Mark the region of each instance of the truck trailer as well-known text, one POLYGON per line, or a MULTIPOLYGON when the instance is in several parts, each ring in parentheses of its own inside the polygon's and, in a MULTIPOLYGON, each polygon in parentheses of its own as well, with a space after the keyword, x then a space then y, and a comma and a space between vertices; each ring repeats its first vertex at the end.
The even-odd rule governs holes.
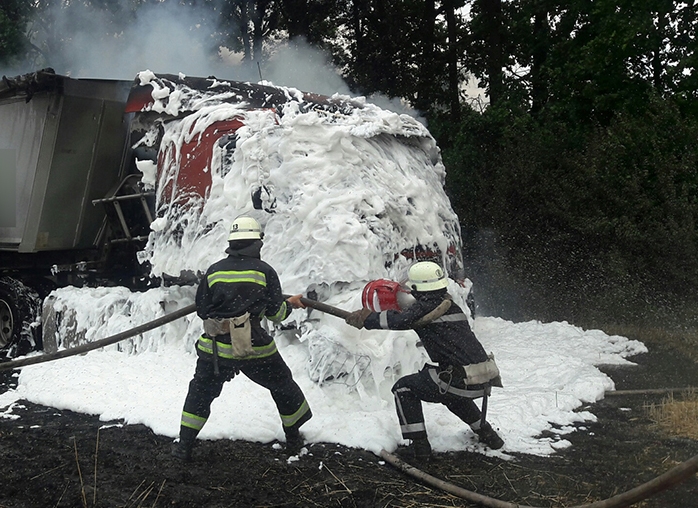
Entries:
MULTIPOLYGON (((75 79, 47 69, 1 80, 0 85, 0 174, 4 191, 0 198, 0 351, 8 359, 42 347, 41 309, 43 300, 55 289, 67 286, 124 286, 137 291, 164 284, 195 284, 205 266, 149 265, 157 244, 153 237, 183 243, 183 225, 201 210, 211 191, 212 177, 230 172, 236 155, 238 130, 246 126, 241 110, 269 111, 272 119, 284 114, 284 108, 292 103, 297 110, 320 110, 330 119, 348 116, 365 104, 345 96, 323 96, 270 85, 142 72, 134 80, 75 79)), ((404 244, 398 252, 378 253, 389 267, 397 258, 437 259, 455 280, 464 280, 459 224, 448 203, 443 214, 443 242, 404 244)), ((429 164, 442 167, 433 138, 424 149, 424 131, 414 125, 415 134, 389 135, 412 150, 420 151, 429 164)), ((276 212, 274 192, 261 181, 249 185, 247 198, 254 209, 270 216, 276 212)))
POLYGON ((0 157, 4 204, 0 233, 0 349, 12 349, 13 356, 41 346, 40 312, 42 299, 54 288, 66 285, 114 283, 140 276, 143 268, 134 263, 138 243, 147 232, 147 217, 135 219, 151 209, 148 195, 138 191, 138 177, 129 165, 129 116, 124 113, 132 81, 72 79, 47 69, 14 78, 4 77, 0 85, 0 157), (141 207, 140 213, 133 214, 134 204, 141 207))

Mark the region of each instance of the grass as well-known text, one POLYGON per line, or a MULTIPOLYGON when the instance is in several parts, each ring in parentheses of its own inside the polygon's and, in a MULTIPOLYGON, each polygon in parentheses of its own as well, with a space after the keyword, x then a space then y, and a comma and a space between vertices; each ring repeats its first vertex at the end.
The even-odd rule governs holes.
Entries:
POLYGON ((671 435, 698 440, 698 393, 694 390, 683 394, 680 399, 676 399, 672 393, 657 404, 652 403, 644 406, 651 420, 656 424, 664 431, 671 435))
POLYGON ((617 325, 595 326, 610 335, 618 335, 641 341, 647 345, 660 345, 674 349, 698 364, 698 329, 693 327, 667 326, 661 326, 643 324, 637 325, 617 325))
MULTIPOLYGON (((665 432, 670 435, 698 440, 698 392, 692 390, 679 395, 677 399, 672 392, 663 398, 661 402, 646 404, 645 409, 650 419, 665 432)), ((661 327, 655 326, 623 325, 605 328, 606 333, 619 335, 639 340, 648 345, 660 345, 674 349, 692 360, 698 364, 698 330, 692 327, 666 326, 661 327)))
MULTIPOLYGON (((692 326, 684 326, 662 323, 663 327, 651 324, 635 325, 618 325, 601 327, 607 334, 618 335, 638 340, 649 346, 656 345, 673 349, 690 359, 698 365, 698 329, 692 326)), ((645 409, 650 419, 661 429, 670 435, 698 440, 698 392, 691 390, 675 396, 672 392, 657 403, 649 403, 645 405, 645 409)))
MULTIPOLYGON (((145 502, 155 488, 155 483, 151 482, 149 486, 145 486, 146 480, 143 480, 139 486, 135 489, 129 498, 124 508, 143 508, 145 502)), ((85 480, 83 477, 79 459, 76 439, 73 437, 74 452, 76 465, 80 483, 80 487, 82 508, 88 508, 88 501, 86 493, 85 480)), ((95 447, 94 464, 94 487, 92 501, 92 507, 97 507, 97 483, 99 442, 99 430, 98 428, 95 447)), ((152 504, 152 508, 154 508, 159 499, 166 482, 164 479, 157 492, 156 498, 152 504)), ((60 503, 70 483, 68 483, 60 498, 56 506, 60 503)))

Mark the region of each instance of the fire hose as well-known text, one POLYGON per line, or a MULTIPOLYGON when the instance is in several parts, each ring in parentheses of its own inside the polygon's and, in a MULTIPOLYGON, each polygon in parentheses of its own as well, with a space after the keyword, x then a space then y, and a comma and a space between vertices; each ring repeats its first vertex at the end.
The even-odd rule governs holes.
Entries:
MULTIPOLYGON (((694 475, 698 472, 698 454, 652 480, 623 493, 607 499, 570 508, 624 508, 681 483, 694 475)), ((86 352, 118 342, 156 328, 192 313, 196 306, 192 304, 167 315, 107 338, 50 354, 24 358, 0 364, 0 371, 46 362, 86 352)), ((394 454, 382 449, 378 456, 405 473, 436 488, 489 508, 537 508, 503 501, 473 492, 432 476, 402 461, 394 454)), ((350 312, 307 298, 301 297, 299 301, 308 307, 345 319, 350 312)))
POLYGON ((35 364, 47 362, 83 353, 119 342, 156 328, 192 313, 196 310, 195 303, 161 317, 133 328, 106 338, 64 350, 58 351, 54 353, 28 357, 2 363, 0 363, 0 371, 8 370, 35 364))
MULTIPOLYGON (((319 311, 333 315, 342 319, 344 319, 351 313, 344 310, 321 302, 303 297, 301 297, 300 300, 303 304, 319 311)), ((284 295, 283 294, 284 298, 289 298, 290 295, 284 295)))
MULTIPOLYGON (((174 312, 133 328, 106 338, 64 350, 53 353, 27 357, 0 363, 0 371, 10 370, 30 365, 39 364, 84 353, 119 342, 156 328, 192 313, 196 310, 196 305, 192 304, 174 312)), ((300 298, 301 302, 320 311, 334 315, 344 319, 349 313, 341 309, 306 298, 300 298)), ((288 294, 283 296, 288 299, 288 294)))
MULTIPOLYGON (((698 454, 654 479, 628 491, 605 500, 577 506, 570 508, 624 508, 636 503, 662 491, 670 488, 688 479, 698 472, 698 454)), ((472 502, 491 508, 537 508, 532 506, 527 506, 503 501, 470 491, 432 476, 406 463, 395 455, 382 449, 379 456, 389 463, 407 474, 432 486, 472 502)), ((343 319, 347 317, 349 312, 326 304, 305 298, 299 300, 307 306, 343 319)))
MULTIPOLYGON (((630 506, 653 495, 676 485, 693 476, 698 470, 698 454, 654 479, 623 493, 604 500, 582 505, 575 506, 569 508, 622 508, 630 506)), ((379 456, 404 472, 437 488, 478 504, 491 508, 538 508, 536 507, 506 502, 476 493, 462 488, 429 475, 407 464, 394 455, 382 449, 379 456)))

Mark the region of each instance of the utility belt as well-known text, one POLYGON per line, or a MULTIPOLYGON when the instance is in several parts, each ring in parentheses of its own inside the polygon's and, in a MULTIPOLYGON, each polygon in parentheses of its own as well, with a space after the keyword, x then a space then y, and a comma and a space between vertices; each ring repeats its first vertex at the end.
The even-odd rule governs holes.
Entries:
MULTIPOLYGON (((229 335, 232 348, 232 353, 235 357, 244 358, 253 355, 255 352, 252 346, 252 324, 249 312, 240 316, 229 318, 208 318, 204 320, 204 332, 213 339, 213 344, 215 345, 217 337, 224 335, 229 335)), ((214 347, 214 357, 218 355, 214 347)))
POLYGON ((459 385, 465 385, 466 390, 471 387, 486 385, 486 387, 503 387, 499 370, 494 359, 494 355, 490 353, 486 361, 467 365, 455 365, 439 366, 439 370, 434 372, 437 378, 440 389, 445 388, 447 392, 454 380, 459 385))
POLYGON ((437 386, 442 395, 448 393, 455 396, 472 399, 482 398, 481 417, 480 421, 483 426, 486 422, 487 402, 493 386, 503 387, 499 371, 494 359, 494 355, 490 353, 486 361, 474 364, 464 365, 450 365, 435 367, 428 367, 428 372, 432 380, 437 386))

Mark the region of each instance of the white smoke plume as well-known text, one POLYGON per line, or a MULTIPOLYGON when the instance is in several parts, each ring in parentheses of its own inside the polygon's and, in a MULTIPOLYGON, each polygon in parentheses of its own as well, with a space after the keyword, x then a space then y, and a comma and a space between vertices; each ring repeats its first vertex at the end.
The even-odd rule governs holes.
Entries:
MULTIPOLYGON (((33 43, 44 51, 43 56, 34 66, 27 65, 18 69, 0 69, 0 75, 12 76, 31 72, 44 67, 51 67, 59 74, 68 75, 74 78, 134 79, 138 72, 146 70, 164 74, 181 74, 200 77, 215 76, 220 79, 268 83, 326 95, 353 95, 337 68, 332 64, 330 56, 300 40, 280 40, 265 43, 269 58, 262 62, 243 62, 241 54, 216 43, 217 18, 221 12, 219 8, 198 8, 165 1, 144 6, 135 11, 129 10, 129 0, 122 0, 121 8, 108 12, 92 9, 79 2, 73 2, 66 6, 62 2, 39 15, 35 21, 36 34, 33 43), (44 31, 47 26, 51 27, 50 32, 44 31)), ((398 100, 373 95, 367 100, 387 110, 417 116, 416 112, 398 100)))
POLYGON ((42 26, 50 26, 50 32, 38 30, 34 44, 44 50, 45 65, 53 68, 58 73, 80 78, 133 79, 138 72, 147 68, 158 73, 186 74, 194 76, 223 75, 229 79, 250 80, 253 76, 232 75, 239 73, 244 67, 231 65, 219 56, 219 51, 214 42, 216 12, 208 8, 204 9, 163 2, 144 6, 134 11, 130 11, 125 0, 122 7, 109 12, 92 9, 79 2, 72 3, 68 6, 58 5, 36 16, 49 21, 42 26))

